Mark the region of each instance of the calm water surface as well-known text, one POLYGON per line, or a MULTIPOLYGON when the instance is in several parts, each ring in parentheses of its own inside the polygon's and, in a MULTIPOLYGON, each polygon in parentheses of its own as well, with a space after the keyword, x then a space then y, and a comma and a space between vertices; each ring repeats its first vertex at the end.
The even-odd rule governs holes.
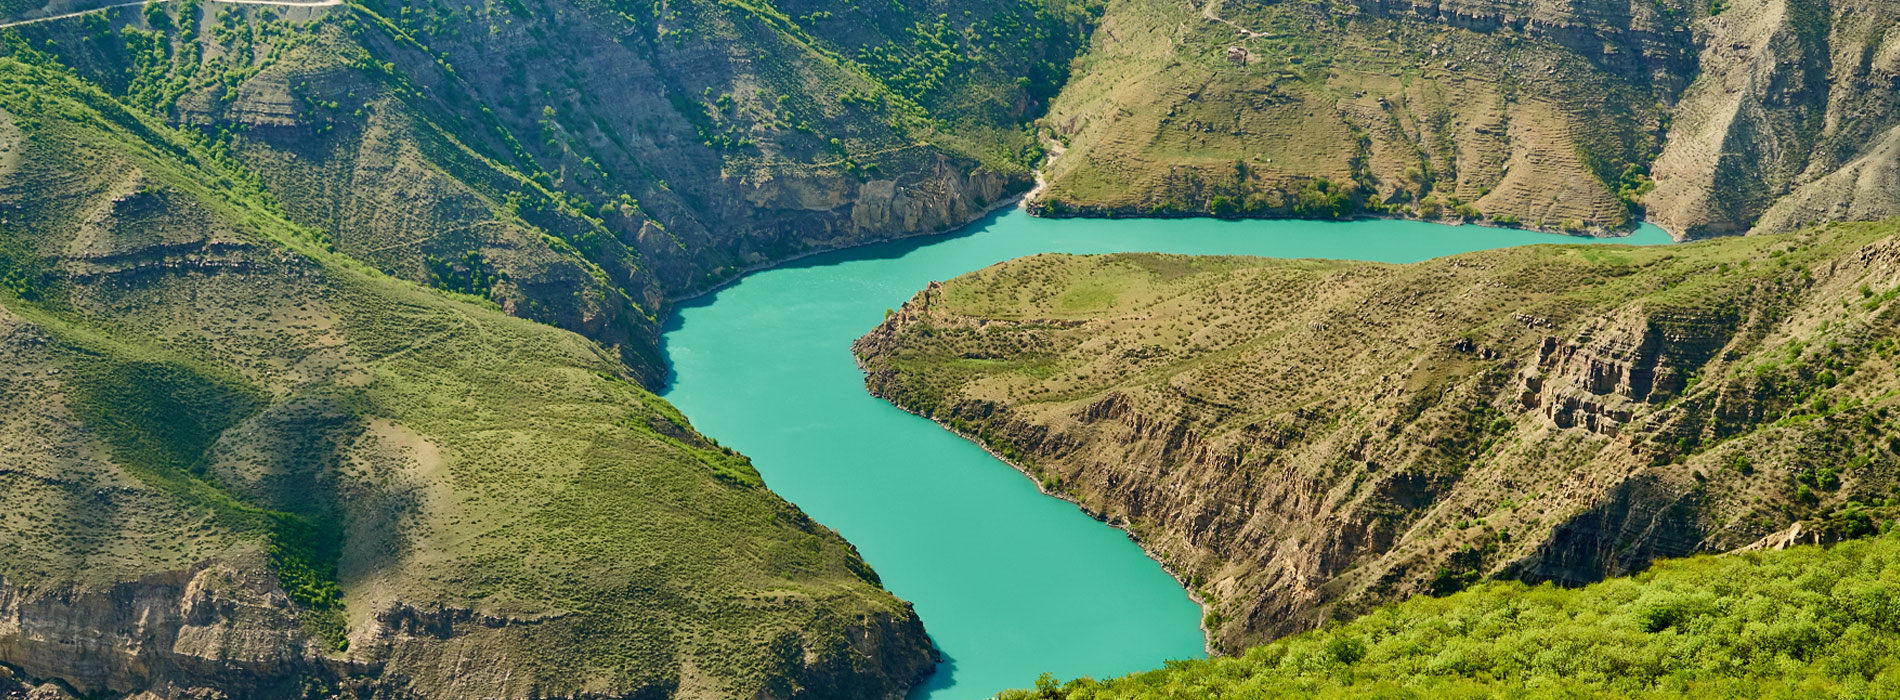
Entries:
MULTIPOLYGON (((1041 253, 1155 252, 1335 258, 1406 262, 1467 251, 1536 243, 1581 243, 1584 239, 1500 229, 1391 221, 1050 220, 1009 209, 949 235, 877 245, 813 257, 746 277, 740 283, 682 306, 663 338, 674 375, 666 395, 702 432, 750 456, 770 487, 855 543, 891 591, 913 603, 946 662, 914 697, 935 700, 981 699, 1003 689, 1028 686, 1040 675, 1109 677, 1160 666, 1164 660, 1202 656, 1198 609, 1179 586, 1120 532, 1093 520, 1065 502, 1040 495, 1030 481, 972 444, 866 394, 848 346, 925 285, 1019 256, 1041 253)), ((1667 243, 1664 232, 1647 225, 1631 237, 1610 242, 1667 243)))

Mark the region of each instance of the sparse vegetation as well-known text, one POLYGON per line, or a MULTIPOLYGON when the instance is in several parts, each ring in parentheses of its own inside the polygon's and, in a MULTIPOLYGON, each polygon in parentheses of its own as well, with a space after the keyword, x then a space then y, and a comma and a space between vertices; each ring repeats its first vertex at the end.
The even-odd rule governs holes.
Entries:
POLYGON ((974 436, 1105 518, 1124 519, 1159 560, 1179 563, 1177 574, 1219 583, 1217 649, 1231 651, 1413 594, 1447 595, 1494 576, 1581 583, 1632 570, 1686 542, 1713 549, 1743 546, 1801 521, 1900 497, 1900 374, 1890 342, 1900 310, 1878 299, 1900 284, 1879 262, 1893 253, 1899 221, 1665 247, 1541 246, 1475 253, 1410 265, 1154 255, 1033 256, 958 277, 888 319, 858 345, 873 392, 974 436), (1339 557, 1326 569, 1286 569, 1307 557, 1339 557), (1646 514, 1642 526, 1620 524, 1630 511, 1646 514))
POLYGON ((1115 0, 1104 13, 1113 36, 1099 33, 1044 123, 1070 149, 1048 171, 1049 186, 1034 210, 1058 216, 1135 214, 1339 218, 1367 215, 1477 219, 1476 210, 1558 231, 1568 221, 1573 232, 1626 228, 1634 222, 1627 205, 1643 185, 1603 179, 1594 162, 1645 163, 1654 157, 1663 116, 1655 86, 1603 68, 1585 52, 1533 30, 1472 31, 1392 13, 1355 11, 1345 0, 1263 3, 1185 3, 1162 0, 1115 0))

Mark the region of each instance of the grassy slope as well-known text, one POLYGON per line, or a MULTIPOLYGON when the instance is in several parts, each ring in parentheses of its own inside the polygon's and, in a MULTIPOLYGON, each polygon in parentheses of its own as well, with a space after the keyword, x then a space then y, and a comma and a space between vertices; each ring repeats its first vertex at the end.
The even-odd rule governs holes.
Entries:
MULTIPOLYGON (((928 667, 928 647, 906 605, 886 594, 847 543, 765 489, 745 459, 696 435, 677 412, 630 380, 617 360, 578 336, 507 316, 478 299, 457 300, 385 276, 331 250, 322 232, 286 222, 257 184, 204 141, 138 114, 31 50, 0 61, 0 195, 9 214, 0 228, 0 350, 7 355, 1 434, 8 450, 0 578, 24 595, 93 591, 211 566, 273 572, 292 599, 313 653, 385 663, 386 686, 435 696, 671 692, 692 696, 885 695, 928 667), (487 618, 439 638, 392 629, 389 613, 487 618)), ((251 629, 232 641, 234 654, 284 632, 296 658, 296 630, 251 629)), ((325 675, 320 666, 293 667, 288 672, 325 675)), ((27 667, 30 674, 59 676, 62 669, 27 667)))
POLYGON ((1028 257, 966 275, 914 300, 861 343, 873 390, 912 410, 959 427, 1022 464, 1045 484, 1130 529, 1207 600, 1216 648, 1233 650, 1418 591, 1449 590, 1486 575, 1585 582, 1639 567, 1652 558, 1744 545, 1802 518, 1896 495, 1895 346, 1895 224, 1843 225, 1794 235, 1659 248, 1543 246, 1463 255, 1411 265, 1141 255, 1028 257))
MULTIPOLYGON (((928 668, 931 653, 909 607, 887 595, 848 545, 765 490, 745 460, 697 436, 674 410, 627 380, 658 377, 653 334, 666 297, 722 282, 746 267, 807 250, 953 225, 1005 192, 976 182, 1024 184, 1037 151, 1022 123, 1047 100, 1086 30, 1083 6, 1067 2, 913 2, 842 12, 826 4, 607 2, 372 2, 314 11, 180 2, 4 31, 7 230, 0 248, 10 355, 8 444, 32 452, 32 471, 12 471, 5 581, 31 592, 116 589, 208 567, 277 579, 259 588, 232 585, 240 610, 280 586, 297 601, 286 616, 225 620, 243 636, 300 622, 305 635, 252 656, 338 655, 388 665, 386 681, 425 694, 640 692, 695 696, 888 695, 928 668), (850 198, 881 181, 896 183, 883 220, 851 210, 850 198), (584 341, 498 315, 495 308, 584 333, 620 352, 604 357, 584 341), (102 515, 82 495, 102 484, 123 496, 102 515), (376 272, 434 286, 456 301, 411 289, 376 272)), ((38 664, 29 640, 13 661, 95 691, 101 672, 38 664)), ((331 673, 314 663, 247 673, 267 685, 276 673, 331 673)), ((176 653, 214 656, 227 652, 179 644, 176 653)))
POLYGON ((1574 589, 1492 582, 1445 598, 1422 598, 1379 609, 1353 621, 1257 647, 1237 657, 1172 663, 1168 668, 1107 681, 1043 682, 1037 690, 1003 693, 1004 699, 1126 700, 1187 697, 1206 698, 1714 698, 1891 697, 1900 693, 1900 611, 1895 604, 1895 588, 1900 585, 1900 538, 1890 535, 1832 546, 1702 557, 1663 563, 1641 574, 1574 589))

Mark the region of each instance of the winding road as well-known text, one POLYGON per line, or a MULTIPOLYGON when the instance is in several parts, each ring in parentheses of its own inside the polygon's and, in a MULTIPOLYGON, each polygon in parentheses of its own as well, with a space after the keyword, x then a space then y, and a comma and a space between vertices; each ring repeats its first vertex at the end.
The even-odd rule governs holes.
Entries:
MULTIPOLYGON (((82 16, 119 8, 141 6, 169 2, 173 0, 142 0, 137 2, 128 2, 108 5, 81 11, 30 19, 0 23, 0 29, 15 27, 82 16)), ((287 0, 204 0, 211 3, 292 7, 324 7, 341 5, 344 0, 313 0, 302 2, 287 0)))

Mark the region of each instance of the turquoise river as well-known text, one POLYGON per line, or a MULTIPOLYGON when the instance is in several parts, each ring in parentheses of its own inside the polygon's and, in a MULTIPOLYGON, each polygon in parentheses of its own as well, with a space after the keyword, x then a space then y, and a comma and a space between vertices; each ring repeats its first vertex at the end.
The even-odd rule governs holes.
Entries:
MULTIPOLYGON (((1041 495, 1030 481, 973 444, 867 394, 848 346, 930 281, 948 279, 1010 258, 1045 252, 1098 253, 1138 251, 1359 259, 1404 262, 1475 250, 1538 243, 1583 243, 1583 239, 1503 229, 1393 221, 1050 220, 1034 218, 1011 208, 950 234, 874 245, 814 256, 747 276, 735 284, 682 305, 663 338, 673 374, 666 396, 704 433, 750 456, 770 487, 854 543, 892 591, 913 603, 945 661, 914 698, 965 700, 1032 684, 1043 671, 1060 677, 1121 675, 1204 654, 1197 609, 1179 585, 1122 533, 1090 518, 1068 503, 1041 495)), ((1647 225, 1631 237, 1610 242, 1661 243, 1669 238, 1647 225)))

